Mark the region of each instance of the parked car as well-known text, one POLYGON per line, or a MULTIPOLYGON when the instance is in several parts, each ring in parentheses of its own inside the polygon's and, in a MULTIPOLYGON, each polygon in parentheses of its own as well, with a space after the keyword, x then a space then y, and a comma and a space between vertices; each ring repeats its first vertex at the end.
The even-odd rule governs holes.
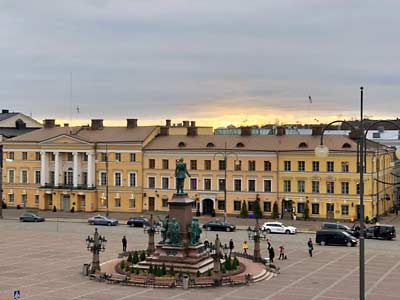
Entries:
POLYGON ((45 220, 45 218, 43 217, 41 217, 33 213, 23 213, 19 218, 20 221, 23 222, 44 222, 45 220))
POLYGON ((149 220, 147 218, 141 217, 133 217, 128 219, 127 224, 128 225, 132 227, 143 227, 149 225, 149 220))
POLYGON ((368 238, 380 238, 388 240, 390 240, 396 237, 396 233, 395 228, 393 225, 375 225, 366 229, 366 233, 365 237, 368 238))
POLYGON ((336 229, 344 231, 357 238, 359 238, 359 231, 358 231, 347 226, 343 224, 339 223, 328 222, 324 222, 321 226, 321 229, 336 229))
POLYGON ((358 243, 356 238, 345 231, 343 231, 336 229, 324 229, 316 232, 316 243, 322 245, 320 246, 331 245, 345 245, 349 247, 355 246, 358 243))
POLYGON ((295 234, 297 229, 293 226, 288 226, 282 223, 278 222, 265 222, 262 226, 262 230, 267 232, 268 233, 280 233, 291 234, 295 234))
POLYGON ((236 227, 235 225, 232 225, 222 221, 209 221, 203 225, 203 229, 204 228, 209 231, 211 230, 220 231, 225 231, 230 232, 228 231, 233 231, 237 228, 236 227))
POLYGON ((114 226, 118 225, 118 221, 117 220, 108 218, 104 216, 95 216, 88 219, 88 223, 91 225, 103 225, 114 226))

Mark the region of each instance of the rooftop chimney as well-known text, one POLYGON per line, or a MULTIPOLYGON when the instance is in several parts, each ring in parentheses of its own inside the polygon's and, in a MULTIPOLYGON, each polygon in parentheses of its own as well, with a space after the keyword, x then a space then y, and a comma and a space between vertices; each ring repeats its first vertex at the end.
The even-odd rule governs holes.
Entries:
POLYGON ((183 120, 183 127, 189 127, 189 121, 185 120, 184 122, 183 120))
POLYGON ((196 122, 195 121, 191 121, 191 125, 189 126, 193 127, 196 127, 196 122))
POLYGON ((138 126, 137 123, 138 119, 127 119, 127 128, 136 128, 138 126))
POLYGON ((312 127, 312 136, 321 136, 322 134, 322 130, 324 129, 320 126, 316 126, 312 127))
POLYGON ((241 136, 251 136, 252 134, 252 130, 251 130, 252 128, 248 126, 244 126, 240 128, 241 130, 241 136))
POLYGON ((5 113, 9 113, 9 110, 7 109, 2 109, 2 113, 7 114, 5 113))
POLYGON ((43 124, 44 128, 54 128, 55 126, 55 119, 45 119, 44 121, 43 119, 43 124))
POLYGON ((69 127, 69 123, 64 123, 64 127, 69 127))
POLYGON ((280 136, 286 135, 285 134, 285 127, 281 126, 278 126, 277 129, 277 134, 275 135, 280 136))
POLYGON ((168 127, 171 127, 171 120, 169 119, 166 120, 166 125, 164 126, 168 127))
POLYGON ((104 128, 103 123, 103 119, 92 119, 91 122, 91 128, 94 130, 102 129, 104 128))

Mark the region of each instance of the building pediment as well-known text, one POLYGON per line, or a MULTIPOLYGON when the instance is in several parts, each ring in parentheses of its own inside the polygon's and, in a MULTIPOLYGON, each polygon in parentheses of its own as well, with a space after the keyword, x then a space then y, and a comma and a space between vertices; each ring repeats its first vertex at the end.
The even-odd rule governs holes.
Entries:
POLYGON ((61 145, 69 144, 73 144, 75 145, 80 144, 84 145, 91 144, 90 142, 86 141, 81 138, 75 137, 68 135, 63 134, 43 141, 39 144, 47 145, 51 145, 55 144, 58 145, 63 144, 61 145))

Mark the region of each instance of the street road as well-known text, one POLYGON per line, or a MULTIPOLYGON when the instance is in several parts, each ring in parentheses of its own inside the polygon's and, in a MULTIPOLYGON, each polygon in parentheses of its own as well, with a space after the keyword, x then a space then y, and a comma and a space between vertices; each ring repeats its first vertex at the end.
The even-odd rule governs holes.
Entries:
MULTIPOLYGON (((336 300, 358 299, 358 247, 315 246, 314 257, 308 257, 306 242, 310 236, 314 239, 314 234, 278 235, 270 235, 277 257, 281 243, 285 247, 288 260, 277 262, 281 269, 281 274, 270 280, 248 286, 232 288, 228 287, 185 291, 181 289, 148 289, 105 284, 91 281, 80 275, 83 263, 91 262, 91 254, 86 249, 85 238, 94 231, 94 227, 83 223, 55 222, 33 223, 23 223, 13 220, 0 220, 0 299, 13 299, 13 290, 21 290, 21 299, 48 300, 96 299, 100 300, 151 299, 240 299, 300 300, 305 299, 336 300)), ((367 299, 400 299, 400 287, 398 283, 400 279, 400 239, 394 241, 366 240, 366 275, 367 299)), ((128 249, 145 249, 147 245, 147 237, 141 228, 98 226, 100 234, 105 235, 108 241, 106 251, 100 255, 102 261, 114 258, 122 248, 121 241, 122 235, 126 235, 128 240, 128 249)), ((232 238, 236 246, 236 250, 240 250, 242 242, 247 239, 247 231, 238 231, 234 233, 218 233, 223 244, 232 238)), ((207 238, 211 243, 215 238, 216 232, 203 232, 202 239, 207 238)), ((262 254, 266 256, 266 242, 262 241, 262 254)), ((250 245, 252 250, 253 242, 248 240, 250 245)))

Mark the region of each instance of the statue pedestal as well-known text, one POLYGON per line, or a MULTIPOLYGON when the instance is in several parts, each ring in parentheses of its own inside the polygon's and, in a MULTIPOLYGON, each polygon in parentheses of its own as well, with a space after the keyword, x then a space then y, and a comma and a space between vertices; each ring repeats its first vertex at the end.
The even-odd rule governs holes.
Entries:
POLYGON ((165 264, 167 267, 174 266, 175 271, 180 271, 194 273, 200 270, 200 273, 204 273, 213 268, 213 260, 207 252, 203 244, 201 243, 197 245, 190 245, 190 240, 189 229, 192 222, 192 205, 194 200, 190 199, 187 194, 174 194, 171 200, 169 200, 169 218, 170 222, 174 217, 180 226, 180 246, 160 243, 156 245, 155 253, 147 258, 145 261, 138 263, 137 267, 145 269, 149 268, 150 265, 160 265, 165 264))

